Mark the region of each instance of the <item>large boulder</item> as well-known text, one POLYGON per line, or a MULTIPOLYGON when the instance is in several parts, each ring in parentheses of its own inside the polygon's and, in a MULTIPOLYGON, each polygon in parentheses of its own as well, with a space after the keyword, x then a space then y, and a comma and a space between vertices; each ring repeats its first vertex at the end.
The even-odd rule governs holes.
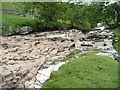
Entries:
POLYGON ((23 27, 19 30, 19 34, 27 34, 31 32, 32 32, 32 28, 29 26, 25 26, 23 27))

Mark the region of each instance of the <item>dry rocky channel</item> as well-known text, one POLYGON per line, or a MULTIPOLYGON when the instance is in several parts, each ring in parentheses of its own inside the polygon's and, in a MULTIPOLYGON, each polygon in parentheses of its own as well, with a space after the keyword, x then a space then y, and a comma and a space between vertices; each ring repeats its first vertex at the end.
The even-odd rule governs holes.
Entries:
POLYGON ((13 35, 15 36, 4 37, 0 36, 1 54, 1 64, 0 68, 1 68, 2 83, 2 87, 5 88, 32 88, 34 87, 34 83, 36 79, 36 75, 38 70, 44 68, 46 68, 53 63, 58 61, 63 60, 63 58, 70 53, 70 51, 74 50, 75 46, 74 42, 78 40, 85 35, 81 32, 76 30, 70 30, 68 31, 57 31, 47 32, 37 33, 26 35, 13 35))
POLYGON ((105 39, 97 40, 90 40, 85 38, 87 38, 85 34, 78 30, 72 29, 71 30, 63 31, 56 31, 36 33, 25 35, 17 35, 6 37, 0 36, 0 42, 1 48, 0 46, 1 54, 1 64, 0 69, 2 73, 0 74, 2 78, 2 88, 35 88, 37 76, 40 71, 41 70, 49 67, 57 62, 62 62, 67 55, 72 51, 76 49, 84 50, 85 51, 89 51, 95 49, 100 49, 104 51, 104 52, 110 50, 114 50, 112 46, 112 40, 105 39))

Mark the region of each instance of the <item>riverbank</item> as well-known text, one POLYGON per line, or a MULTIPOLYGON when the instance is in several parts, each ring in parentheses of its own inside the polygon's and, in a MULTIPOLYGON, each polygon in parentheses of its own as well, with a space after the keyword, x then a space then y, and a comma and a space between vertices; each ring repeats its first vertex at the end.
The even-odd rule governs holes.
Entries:
POLYGON ((74 88, 118 88, 118 62, 108 57, 104 56, 97 56, 93 54, 91 55, 89 55, 83 58, 79 58, 75 59, 72 61, 62 66, 59 70, 52 73, 49 80, 48 80, 43 84, 42 88, 74 88))

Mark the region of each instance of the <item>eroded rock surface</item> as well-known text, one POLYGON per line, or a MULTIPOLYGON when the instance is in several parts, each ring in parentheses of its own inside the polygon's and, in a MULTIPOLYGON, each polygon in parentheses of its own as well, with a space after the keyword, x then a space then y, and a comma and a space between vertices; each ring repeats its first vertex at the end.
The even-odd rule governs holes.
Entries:
POLYGON ((75 45, 74 44, 81 39, 84 34, 81 32, 77 30, 70 30, 68 31, 57 31, 47 32, 37 33, 26 35, 17 35, 13 36, 5 37, 0 36, 0 45, 1 51, 2 53, 0 54, 2 59, 0 60, 1 64, 0 68, 3 68, 1 69, 2 83, 2 87, 5 88, 33 88, 34 83, 36 78, 35 77, 37 73, 38 70, 42 68, 48 67, 50 64, 51 63, 57 60, 63 60, 64 57, 70 53, 70 51, 74 49, 75 47, 75 45))

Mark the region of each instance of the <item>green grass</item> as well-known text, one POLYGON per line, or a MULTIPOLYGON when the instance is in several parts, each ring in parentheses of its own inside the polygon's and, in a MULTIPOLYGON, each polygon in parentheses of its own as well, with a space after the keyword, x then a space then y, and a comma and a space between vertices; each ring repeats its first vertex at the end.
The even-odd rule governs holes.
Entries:
POLYGON ((71 58, 72 58, 77 54, 83 51, 79 50, 75 50, 73 51, 68 55, 66 57, 64 60, 65 61, 70 59, 71 58))
POLYGON ((1 9, 13 10, 17 10, 18 8, 17 3, 13 2, 2 2, 1 6, 2 5, 1 7, 0 5, 1 8, 0 9, 3 8, 1 9))
POLYGON ((33 21, 32 17, 24 17, 19 15, 15 15, 11 14, 13 15, 9 14, 0 14, 0 17, 2 17, 2 24, 5 28, 4 27, 0 33, 1 34, 7 34, 10 32, 8 31, 9 27, 11 27, 15 30, 17 30, 17 28, 19 28, 23 26, 27 26, 26 25, 28 26, 32 26, 32 28, 35 24, 34 19, 33 21))
POLYGON ((117 88, 118 86, 118 62, 108 57, 102 56, 91 55, 90 57, 89 55, 85 57, 80 59, 76 59, 72 61, 67 64, 63 65, 58 71, 52 73, 51 77, 50 78, 47 82, 44 83, 42 88, 117 88))
POLYGON ((94 55, 99 52, 101 51, 99 50, 94 50, 96 51, 88 52, 81 54, 81 57, 86 56, 90 56, 94 55))

